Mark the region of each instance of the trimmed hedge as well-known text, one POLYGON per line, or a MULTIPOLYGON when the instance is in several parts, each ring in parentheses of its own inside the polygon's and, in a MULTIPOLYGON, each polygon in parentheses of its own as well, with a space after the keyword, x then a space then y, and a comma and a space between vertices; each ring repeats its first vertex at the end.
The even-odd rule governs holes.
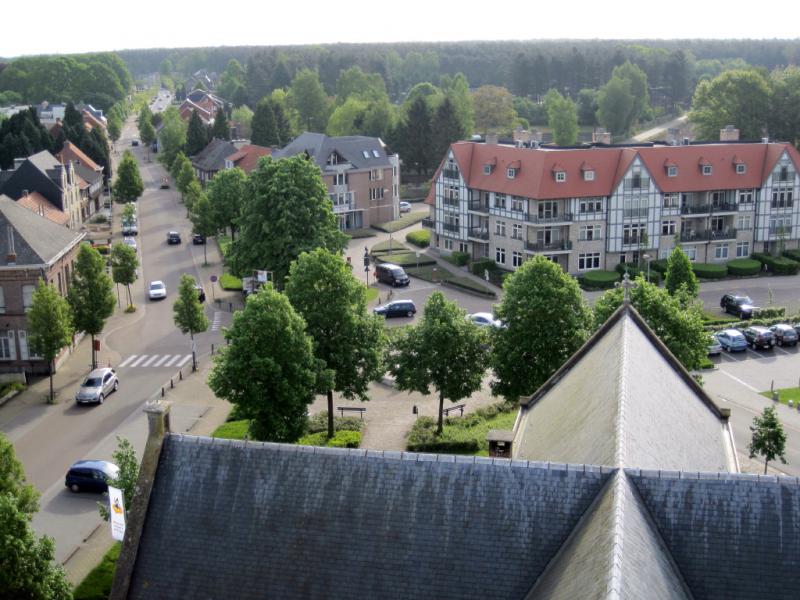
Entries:
POLYGON ((418 231, 409 232, 406 236, 406 241, 415 246, 421 248, 425 248, 429 246, 430 242, 430 230, 420 230, 418 231))
POLYGON ((751 256, 762 264, 766 264, 769 271, 777 275, 796 275, 800 266, 800 262, 784 257, 786 256, 776 257, 759 253, 755 253, 751 256))
POLYGON ((800 249, 793 249, 791 250, 787 250, 783 252, 783 256, 787 257, 788 258, 797 262, 800 262, 800 249))
POLYGON ((698 278, 709 279, 721 279, 727 276, 728 273, 727 266, 723 264, 709 263, 692 263, 692 270, 698 278))
POLYGON ((471 263, 469 268, 471 273, 480 277, 484 277, 485 270, 488 270, 491 274, 500 270, 496 262, 490 258, 486 257, 484 258, 476 259, 471 263))
POLYGON ((662 275, 665 275, 668 267, 667 263, 667 259, 659 259, 651 262, 651 269, 654 270, 662 275))
POLYGON ((622 276, 627 271, 631 279, 635 279, 640 275, 655 285, 660 285, 661 281, 661 275, 659 272, 652 269, 652 263, 649 275, 649 280, 647 276, 647 269, 642 269, 627 263, 620 263, 614 269, 622 276))
POLYGON ((383 223, 374 224, 372 228, 388 233, 392 233, 404 228, 420 222, 425 218, 429 216, 421 211, 408 213, 396 220, 383 223))
POLYGON ((453 264, 457 266, 465 266, 468 264, 470 256, 468 253, 458 251, 454 251, 449 255, 443 255, 442 258, 453 264))
POLYGON ((619 281, 621 277, 619 273, 615 271, 593 270, 585 273, 580 282, 585 288, 590 289, 603 290, 613 288, 615 283, 619 281))
POLYGON ((728 274, 732 276, 748 276, 757 275, 762 269, 760 261, 748 258, 740 258, 738 259, 732 260, 727 263, 728 274))
POLYGON ((357 239, 370 237, 374 237, 376 234, 373 230, 369 229, 354 229, 352 230, 348 230, 344 232, 349 238, 353 239, 357 239))
POLYGON ((786 307, 767 307, 765 308, 760 308, 753 312, 756 319, 768 319, 773 318, 784 317, 786 313, 786 307))

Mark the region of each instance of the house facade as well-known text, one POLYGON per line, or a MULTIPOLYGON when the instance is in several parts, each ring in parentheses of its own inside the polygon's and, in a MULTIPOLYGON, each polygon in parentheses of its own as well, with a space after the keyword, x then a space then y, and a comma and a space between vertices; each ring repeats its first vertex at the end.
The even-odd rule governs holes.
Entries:
POLYGON ((90 159, 83 151, 70 141, 66 141, 61 151, 55 156, 63 165, 72 164, 78 179, 81 197, 81 220, 85 222, 91 215, 97 212, 100 208, 104 177, 103 168, 90 159))
POLYGON ((385 145, 380 138, 361 136, 329 137, 322 134, 305 132, 284 148, 271 153, 275 159, 304 154, 316 162, 320 169, 342 231, 366 228, 378 223, 389 221, 399 217, 400 157, 396 154, 389 154, 385 145))
POLYGON ((787 249, 797 248, 800 237, 800 208, 794 201, 800 191, 800 155, 790 143, 756 143, 730 141, 669 145, 652 144, 628 147, 596 145, 580 149, 530 148, 471 142, 453 143, 436 174, 427 201, 431 208, 430 218, 422 223, 434 233, 431 245, 443 253, 462 251, 474 258, 489 257, 508 270, 516 269, 528 257, 539 253, 560 264, 565 271, 576 274, 595 269, 614 269, 618 263, 638 262, 645 254, 653 259, 666 257, 678 242, 693 262, 721 263, 757 252, 771 252, 778 243, 787 249))
POLYGON ((190 158, 192 166, 199 181, 204 188, 218 171, 227 168, 226 161, 227 158, 237 152, 238 146, 230 141, 214 138, 209 143, 203 150, 196 155, 190 158))

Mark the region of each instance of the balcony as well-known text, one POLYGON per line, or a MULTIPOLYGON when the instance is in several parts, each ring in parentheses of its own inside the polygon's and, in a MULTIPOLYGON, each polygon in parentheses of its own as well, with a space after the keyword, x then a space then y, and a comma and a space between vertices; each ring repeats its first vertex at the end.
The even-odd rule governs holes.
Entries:
POLYGON ((458 170, 454 169, 443 169, 442 172, 443 177, 447 179, 455 180, 459 180, 459 174, 458 170))
POLYGON ((485 214, 489 214, 489 208, 488 204, 477 201, 472 201, 468 203, 468 210, 474 212, 485 214))
POLYGON ((528 222, 537 225, 550 225, 562 223, 569 223, 573 221, 573 215, 570 213, 564 213, 550 216, 541 216, 529 214, 524 214, 523 217, 528 222))
POLYGON ((733 228, 722 230, 710 230, 710 241, 735 240, 737 235, 737 230, 733 228))
POLYGON ((572 240, 557 240, 549 242, 529 241, 525 241, 525 250, 533 252, 567 252, 572 250, 572 240))
POLYGON ((694 216, 705 216, 710 214, 711 210, 711 205, 706 204, 704 205, 682 205, 680 211, 681 215, 694 216))
POLYGON ((485 241, 489 241, 489 230, 485 228, 475 227, 477 228, 468 228, 468 238, 470 238, 485 241))
POLYGON ((452 198, 442 197, 442 206, 445 208, 454 209, 458 209, 460 202, 458 198, 452 198))
POLYGON ((443 231, 455 232, 459 232, 460 228, 459 225, 450 223, 443 223, 442 225, 443 231))
POLYGON ((720 202, 712 205, 712 210, 714 213, 733 212, 737 212, 738 208, 737 204, 733 202, 720 202))
POLYGON ((705 243, 709 241, 710 237, 710 231, 685 231, 680 233, 680 241, 688 243, 705 243))
POLYGON ((424 228, 434 229, 435 227, 435 221, 431 218, 427 217, 422 219, 421 223, 424 228))

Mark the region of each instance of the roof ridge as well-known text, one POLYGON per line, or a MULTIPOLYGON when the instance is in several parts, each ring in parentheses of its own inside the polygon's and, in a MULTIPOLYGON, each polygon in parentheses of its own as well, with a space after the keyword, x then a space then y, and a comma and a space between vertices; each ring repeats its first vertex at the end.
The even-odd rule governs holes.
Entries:
POLYGON ((624 472, 632 477, 667 479, 702 480, 733 481, 749 481, 759 483, 776 483, 800 486, 800 477, 785 475, 767 475, 751 473, 746 473, 699 471, 684 471, 643 469, 631 467, 623 467, 624 472))
POLYGON ((623 536, 624 504, 623 494, 625 494, 625 476, 623 472, 618 471, 612 475, 611 489, 607 493, 613 494, 612 500, 613 504, 612 513, 611 532, 612 542, 609 559, 610 565, 607 575, 607 598, 615 600, 619 598, 622 584, 622 566, 621 566, 624 542, 623 536))
MULTIPOLYGON (((618 363, 617 380, 617 395, 618 401, 616 405, 617 411, 614 427, 614 432, 616 437, 615 444, 615 464, 623 467, 626 456, 625 449, 625 410, 628 397, 627 374, 628 376, 628 357, 629 351, 627 342, 629 321, 622 314, 620 337, 620 346, 621 350, 617 358, 618 363)), ((624 312, 628 313, 628 305, 624 303, 624 312)))

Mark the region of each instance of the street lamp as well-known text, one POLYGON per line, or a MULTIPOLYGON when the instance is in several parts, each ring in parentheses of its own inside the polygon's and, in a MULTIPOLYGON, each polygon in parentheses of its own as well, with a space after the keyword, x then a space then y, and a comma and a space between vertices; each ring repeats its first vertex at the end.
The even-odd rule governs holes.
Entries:
POLYGON ((650 282, 650 264, 652 260, 652 256, 648 254, 644 254, 642 258, 646 261, 647 265, 647 281, 650 282))

